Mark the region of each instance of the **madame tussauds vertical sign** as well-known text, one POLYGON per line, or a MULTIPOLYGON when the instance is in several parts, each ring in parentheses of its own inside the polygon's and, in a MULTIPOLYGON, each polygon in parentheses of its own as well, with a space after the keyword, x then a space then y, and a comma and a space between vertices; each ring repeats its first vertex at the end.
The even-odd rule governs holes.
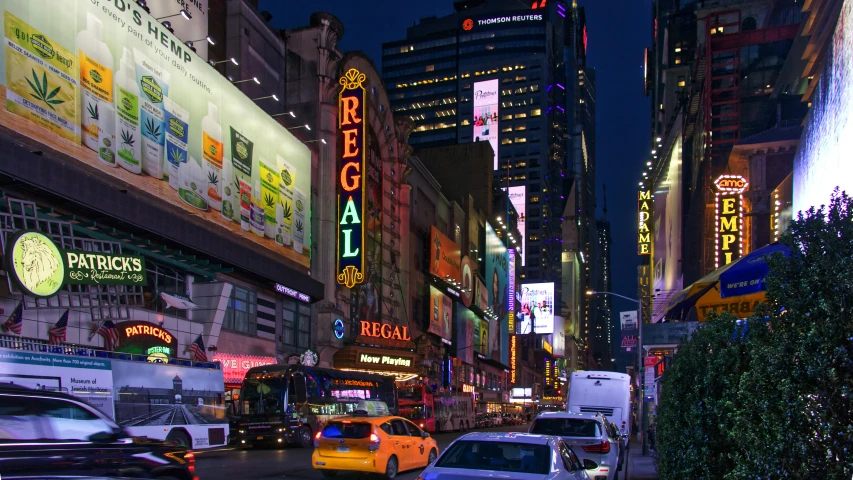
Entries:
POLYGON ((651 231, 652 221, 650 212, 652 203, 651 194, 651 190, 639 191, 638 204, 638 255, 650 255, 652 242, 650 233, 651 231))
POLYGON ((367 76, 355 69, 349 69, 339 81, 342 87, 339 97, 339 107, 338 118, 339 122, 338 199, 338 231, 337 282, 349 288, 364 281, 365 267, 365 258, 364 245, 365 229, 363 221, 365 217, 364 178, 366 155, 366 139, 364 122, 365 114, 365 91, 364 82, 367 76))

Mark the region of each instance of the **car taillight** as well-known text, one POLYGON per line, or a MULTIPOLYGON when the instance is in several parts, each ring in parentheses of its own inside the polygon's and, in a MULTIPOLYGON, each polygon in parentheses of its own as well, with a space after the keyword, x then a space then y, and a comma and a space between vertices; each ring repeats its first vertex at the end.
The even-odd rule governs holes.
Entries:
POLYGON ((194 464, 195 460, 193 452, 189 452, 183 456, 188 465, 188 470, 190 474, 194 476, 195 467, 194 464))
POLYGON ((375 433, 371 433, 369 439, 369 443, 368 450, 372 452, 378 450, 380 446, 380 440, 379 436, 375 433))
POLYGON ((600 444, 585 446, 582 447, 585 452, 590 453, 598 453, 605 454, 610 452, 610 443, 607 441, 602 441, 600 444))
POLYGON ((318 431, 315 436, 314 439, 314 447, 317 448, 319 447, 319 440, 322 434, 322 432, 320 431, 318 431))

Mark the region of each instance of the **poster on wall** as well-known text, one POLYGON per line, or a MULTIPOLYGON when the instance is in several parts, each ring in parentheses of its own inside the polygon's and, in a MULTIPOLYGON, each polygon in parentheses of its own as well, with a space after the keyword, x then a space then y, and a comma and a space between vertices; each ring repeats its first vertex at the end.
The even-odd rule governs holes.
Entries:
POLYGON ((550 334, 554 333, 554 283, 536 283, 534 284, 524 284, 520 286, 521 293, 520 297, 521 304, 519 313, 518 313, 520 325, 519 333, 524 334, 534 333, 539 334, 550 334))
POLYGON ((50 148, 66 152, 82 164, 93 167, 128 185, 135 193, 216 225, 218 235, 229 235, 310 268, 310 150, 229 81, 135 2, 94 2, 83 0, 7 0, 2 3, 5 44, 0 60, 0 91, 6 108, 0 111, 0 125, 28 136, 50 148), (21 120, 27 121, 27 128, 21 128, 21 120))
POLYGON ((489 309, 497 318, 497 322, 490 322, 490 332, 489 336, 491 344, 490 352, 500 351, 501 362, 506 364, 508 360, 508 339, 507 308, 509 292, 508 279, 508 253, 506 247, 491 226, 487 222, 486 227, 486 245, 485 272, 483 272, 486 283, 489 301, 489 309))
POLYGON ((492 147, 494 152, 494 169, 498 170, 498 121, 499 79, 495 79, 486 81, 474 83, 473 114, 472 125, 473 123, 473 142, 488 141, 492 147))
POLYGON ((516 186, 514 187, 504 188, 503 190, 508 191, 508 196, 518 215, 517 228, 521 238, 521 250, 522 254, 520 256, 521 266, 526 266, 526 259, 525 261, 526 254, 526 186, 516 186))

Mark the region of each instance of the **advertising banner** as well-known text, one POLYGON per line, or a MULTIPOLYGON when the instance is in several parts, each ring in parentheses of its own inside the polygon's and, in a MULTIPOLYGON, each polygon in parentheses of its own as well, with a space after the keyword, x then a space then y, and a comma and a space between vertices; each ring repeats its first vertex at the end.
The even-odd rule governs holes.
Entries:
POLYGON ((500 84, 498 79, 495 79, 486 81, 474 83, 473 114, 472 124, 473 124, 473 142, 488 141, 492 147, 494 152, 494 169, 498 170, 498 136, 499 128, 498 121, 499 115, 498 111, 499 93, 500 84))
POLYGON ((56 355, 15 350, 1 349, 0 354, 0 382, 11 383, 33 389, 55 391, 61 392, 79 397, 110 417, 114 418, 113 391, 113 380, 110 360, 84 357, 73 357, 65 355, 56 355))
POLYGON ((521 238, 521 248, 522 253, 520 256, 521 266, 526 266, 526 259, 525 261, 526 254, 526 186, 508 187, 508 195, 510 201, 518 214, 517 228, 521 238))
MULTIPOLYGON (((89 168, 96 168, 131 188, 139 196, 168 205, 186 215, 209 221, 219 235, 229 235, 310 268, 310 194, 310 150, 183 42, 194 39, 173 34, 134 1, 96 2, 84 0, 7 0, 2 3, 5 43, 0 60, 0 84, 6 110, 0 111, 0 125, 19 131, 50 148, 63 151, 89 168), (274 191, 276 177, 289 177, 286 192, 274 191), (283 230, 292 226, 293 242, 284 242, 283 230)), ((192 2, 191 12, 207 2, 192 2)), ((195 12, 192 18, 202 20, 207 15, 195 12)), ((176 3, 170 2, 174 14, 180 11, 176 3)))
POLYGON ((519 315, 520 333, 524 334, 533 332, 537 334, 550 334, 554 333, 554 283, 549 283, 523 284, 521 287, 521 303, 519 315))
POLYGON ((459 246, 435 227, 431 225, 430 232, 430 237, 432 246, 429 250, 430 254, 429 272, 437 277, 450 282, 462 282, 461 261, 461 250, 459 246))
MULTIPOLYGON (((681 269, 682 195, 682 156, 681 137, 678 135, 668 156, 668 165, 665 176, 661 176, 655 187, 653 203, 653 256, 654 272, 653 287, 655 292, 679 292, 684 288, 681 269)), ((652 323, 658 323, 665 315, 668 295, 664 294, 653 300, 653 312, 652 323)))
POLYGON ((475 337, 475 330, 479 337, 479 325, 475 325, 475 320, 479 320, 471 311, 464 307, 461 303, 457 303, 456 320, 456 327, 457 333, 455 345, 456 349, 456 356, 462 361, 472 365, 474 361, 474 352, 478 347, 475 337))
MULTIPOLYGON (((208 8, 209 0, 147 0, 147 5, 150 9, 153 16, 158 18, 177 14, 171 23, 174 30, 174 36, 189 42, 199 56, 204 59, 208 59, 208 50, 209 44, 207 40, 208 32, 208 8), (189 19, 179 16, 182 8, 188 13, 189 19)), ((216 42, 226 39, 210 39, 216 42)))
POLYGON ((638 346, 638 330, 637 311, 626 311, 624 312, 620 312, 621 336, 620 346, 628 351, 638 346))
POLYGON ((490 225, 487 223, 485 228, 486 252, 484 277, 486 281, 489 301, 489 309, 497 318, 497 322, 490 322, 490 333, 489 337, 492 345, 489 351, 501 351, 501 363, 508 364, 508 342, 507 307, 509 294, 508 277, 508 254, 507 249, 490 225))
POLYGON ((475 291, 476 295, 476 305, 480 310, 484 311, 488 311, 489 307, 489 297, 488 288, 484 282, 477 278, 476 281, 476 287, 475 291))
POLYGON ((448 343, 452 337, 453 312, 452 311, 452 299, 434 287, 430 285, 430 323, 428 328, 428 332, 438 335, 448 343))

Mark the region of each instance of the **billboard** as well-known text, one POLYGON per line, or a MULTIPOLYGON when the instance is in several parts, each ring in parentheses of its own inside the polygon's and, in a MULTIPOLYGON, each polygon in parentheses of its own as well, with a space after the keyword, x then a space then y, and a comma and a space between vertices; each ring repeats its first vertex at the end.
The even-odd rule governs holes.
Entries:
POLYGON ((260 108, 134 1, 94 2, 83 0, 6 0, 2 4, 6 43, 0 59, 0 89, 5 96, 5 108, 0 113, 0 124, 73 157, 81 168, 99 170, 143 200, 165 205, 195 219, 204 219, 216 235, 235 237, 272 256, 282 256, 304 267, 310 268, 311 155, 309 149, 260 108))
POLYGON ((507 306, 509 297, 508 274, 508 255, 507 248, 488 222, 485 228, 486 252, 484 276, 489 297, 489 309, 497 318, 497 322, 490 322, 490 336, 491 346, 490 351, 501 351, 501 363, 508 364, 508 343, 507 306))
POLYGON ((430 231, 430 239, 431 245, 429 249, 430 255, 429 268, 429 272, 433 275, 451 283, 462 281, 461 262, 461 250, 459 246, 448 237, 439 231, 435 226, 431 226, 430 231))
MULTIPOLYGON (((677 134, 674 144, 668 155, 668 167, 655 186, 653 201, 653 260, 654 270, 653 287, 655 292, 680 292, 683 288, 683 280, 681 268, 682 196, 682 149, 681 136, 677 134)), ((661 299, 654 302, 652 323, 658 322, 664 316, 668 295, 660 295, 661 299)))
MULTIPOLYGON (((522 254, 520 255, 521 265, 522 267, 526 265, 526 246, 526 186, 516 186, 514 187, 508 187, 508 195, 510 201, 518 214, 518 219, 517 226, 521 239, 522 254)), ((503 190, 507 191, 505 187, 503 190)))
POLYGON ((638 335, 639 331, 638 324, 637 311, 626 311, 620 313, 621 339, 620 346, 628 351, 638 346, 638 335))
POLYGON ((480 336, 479 323, 479 319, 468 309, 460 303, 456 303, 456 339, 455 343, 456 351, 456 356, 462 361, 472 365, 474 362, 474 351, 480 348, 479 338, 474 338, 480 336))
MULTIPOLYGON (((152 16, 159 18, 173 16, 171 24, 176 37, 190 43, 200 57, 207 60, 209 44, 207 40, 208 32, 208 6, 209 0, 147 0, 147 5, 150 9, 152 16), (189 14, 189 19, 182 17, 180 13, 181 8, 189 14)), ((226 39, 210 39, 217 43, 226 39)))
POLYGON ((547 283, 522 284, 520 288, 521 292, 521 304, 518 319, 520 327, 519 333, 524 334, 530 333, 543 334, 550 334, 554 333, 554 282, 547 283))
POLYGON ((429 332, 440 336, 445 343, 449 343, 453 333, 452 327, 453 323, 452 299, 434 287, 430 285, 430 292, 429 317, 430 321, 428 329, 429 332))
POLYGON ((813 206, 828 205, 834 188, 849 192, 853 191, 853 165, 850 161, 850 153, 853 149, 853 112, 850 99, 853 94, 853 51, 850 47, 853 42, 853 2, 845 1, 840 7, 841 11, 832 39, 826 41, 826 58, 811 100, 812 105, 801 136, 794 162, 793 177, 793 211, 796 218, 796 212, 804 211, 813 206))
POLYGON ((499 120, 498 105, 500 84, 498 79, 491 80, 474 83, 473 114, 472 124, 473 124, 473 142, 488 141, 493 148, 494 156, 494 169, 498 170, 498 144, 499 120))

